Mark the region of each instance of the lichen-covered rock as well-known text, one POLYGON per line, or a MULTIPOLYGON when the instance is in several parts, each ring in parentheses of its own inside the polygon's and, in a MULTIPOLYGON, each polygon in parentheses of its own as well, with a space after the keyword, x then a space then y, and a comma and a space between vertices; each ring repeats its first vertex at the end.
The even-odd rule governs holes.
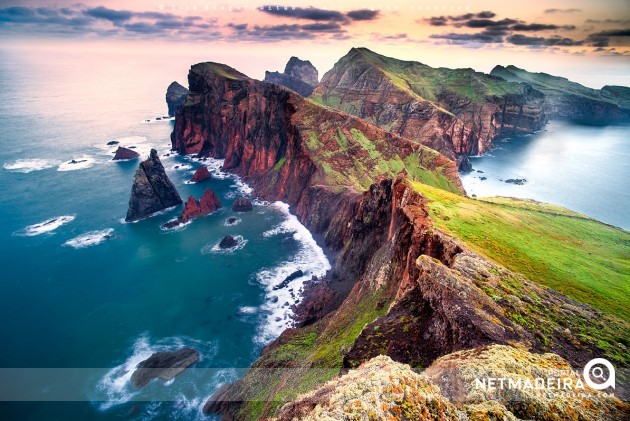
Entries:
POLYGON ((174 81, 168 86, 166 94, 166 100, 168 108, 168 116, 174 116, 177 109, 185 100, 185 98, 188 93, 188 89, 183 86, 177 82, 174 81))
POLYGON ((155 149, 151 149, 149 158, 141 163, 135 174, 129 204, 126 220, 128 222, 139 220, 147 217, 159 211, 182 204, 183 202, 175 187, 168 177, 155 149))
MULTIPOLYGON (((496 402, 504 407, 519 419, 552 420, 616 420, 627 419, 630 415, 630 406, 616 398, 608 397, 588 387, 567 361, 555 354, 534 354, 522 349, 509 346, 493 345, 458 352, 444 356, 436 360, 423 374, 440 388, 443 395, 460 408, 464 408, 471 415, 471 419, 484 419, 481 415, 496 411, 502 412, 500 406, 488 402, 496 402), (495 387, 480 387, 476 380, 483 381, 487 379, 504 379, 504 386, 500 388, 498 380, 495 387), (560 379, 560 384, 553 381, 551 388, 546 383, 545 390, 536 389, 538 379, 560 379), (512 386, 508 383, 510 379, 514 382, 512 386), (572 385, 569 389, 566 384, 572 385)), ((508 416, 504 410, 504 419, 515 419, 508 416)), ((489 416, 485 419, 496 419, 489 416)))
POLYGON ((371 360, 360 367, 337 379, 330 381, 318 389, 305 395, 300 396, 294 401, 284 406, 278 416, 278 420, 284 421, 297 420, 344 420, 348 419, 369 420, 460 420, 457 409, 440 394, 440 390, 422 375, 416 373, 407 365, 395 363, 389 357, 381 356, 371 360))

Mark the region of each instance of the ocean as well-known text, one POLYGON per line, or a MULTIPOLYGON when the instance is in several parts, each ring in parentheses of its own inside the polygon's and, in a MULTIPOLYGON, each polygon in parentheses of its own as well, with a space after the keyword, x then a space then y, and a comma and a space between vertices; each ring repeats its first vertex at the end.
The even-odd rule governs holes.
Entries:
POLYGON ((0 218, 0 254, 3 271, 0 298, 0 336, 3 344, 0 348, 0 396, 5 401, 16 395, 27 402, 0 402, 0 419, 76 419, 120 417, 134 419, 199 419, 204 401, 221 383, 232 381, 257 358, 261 349, 289 325, 290 306, 298 300, 302 283, 314 276, 322 276, 330 266, 322 250, 285 204, 256 202, 252 212, 235 214, 230 207, 236 197, 252 193, 237 177, 221 172, 219 159, 200 162, 189 157, 169 155, 172 120, 156 119, 166 113, 165 89, 175 79, 186 85, 187 70, 194 60, 133 54, 0 50, 0 142, 0 218), (180 230, 162 231, 160 225, 181 213, 181 207, 136 223, 124 223, 134 173, 140 161, 111 162, 116 145, 106 145, 112 141, 136 149, 144 160, 152 147, 157 149, 167 172, 185 201, 189 194, 199 198, 206 188, 214 190, 224 207, 212 215, 195 220, 180 230), (136 364, 156 351, 171 350, 190 345, 201 353, 201 362, 169 383, 157 381, 138 391, 127 382, 136 364), (187 183, 198 165, 208 165, 213 178, 200 184, 187 183), (218 242, 227 234, 242 237, 241 246, 228 252, 217 249, 218 242), (272 288, 299 268, 305 274, 278 291, 272 288), (235 216, 238 223, 229 226, 226 219, 235 216), (49 369, 60 369, 49 379, 49 369), (165 402, 147 402, 157 396, 165 402))
POLYGON ((629 230, 630 220, 630 126, 589 126, 551 120, 541 132, 532 135, 503 139, 489 152, 481 156, 470 158, 475 171, 460 176, 467 193, 478 197, 491 196, 501 196, 527 198, 562 206, 606 223, 629 230), (525 179, 523 184, 505 183, 511 179, 525 179))

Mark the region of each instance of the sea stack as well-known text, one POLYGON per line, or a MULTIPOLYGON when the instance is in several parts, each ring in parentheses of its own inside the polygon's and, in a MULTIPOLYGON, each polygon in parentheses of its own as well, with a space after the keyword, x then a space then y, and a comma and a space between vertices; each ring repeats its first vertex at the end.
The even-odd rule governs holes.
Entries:
POLYGON ((232 207, 233 211, 238 212, 248 212, 253 210, 253 206, 251 202, 251 201, 246 198, 242 197, 238 197, 234 202, 232 207))
POLYGON ((174 81, 168 86, 166 94, 166 100, 168 108, 168 116, 174 116, 177 109, 185 100, 185 98, 188 93, 188 89, 183 86, 177 82, 174 81))
POLYGON ((318 72, 311 62, 302 60, 296 57, 291 57, 287 64, 283 73, 277 72, 272 72, 266 71, 264 81, 287 87, 292 90, 305 97, 309 96, 318 83, 318 72))
POLYGON ((168 177, 155 149, 151 149, 149 158, 141 163, 135 174, 129 204, 126 220, 128 222, 136 221, 148 217, 154 213, 164 209, 182 204, 183 202, 175 187, 168 177))
POLYGON ((195 218, 209 214, 216 211, 222 207, 220 200, 212 190, 207 189, 201 197, 199 201, 192 196, 189 196, 185 206, 180 216, 177 218, 162 225, 162 228, 167 229, 173 228, 185 223, 195 218))

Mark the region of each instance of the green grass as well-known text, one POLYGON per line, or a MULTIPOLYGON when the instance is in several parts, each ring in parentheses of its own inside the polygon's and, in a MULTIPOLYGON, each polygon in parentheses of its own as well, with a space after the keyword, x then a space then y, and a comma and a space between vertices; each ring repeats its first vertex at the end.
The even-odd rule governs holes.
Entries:
POLYGON ((273 169, 274 171, 278 171, 283 167, 286 162, 286 157, 282 157, 276 164, 273 169))
POLYGON ((431 200, 430 213, 438 227, 452 234, 475 251, 514 271, 522 273, 531 280, 550 287, 580 301, 625 320, 630 320, 630 233, 601 223, 565 209, 532 201, 507 198, 495 198, 482 201, 459 196, 424 184, 414 183, 414 188, 431 200))

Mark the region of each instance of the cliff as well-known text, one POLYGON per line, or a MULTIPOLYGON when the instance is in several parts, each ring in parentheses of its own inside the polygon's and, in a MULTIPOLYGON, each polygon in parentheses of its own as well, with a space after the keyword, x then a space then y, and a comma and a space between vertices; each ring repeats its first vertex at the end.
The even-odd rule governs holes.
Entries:
POLYGON ((545 95, 544 105, 545 111, 550 118, 576 121, 591 124, 610 124, 630 122, 630 88, 618 86, 606 86, 600 90, 588 88, 564 78, 543 73, 535 73, 510 65, 506 67, 500 66, 493 68, 490 74, 508 81, 526 83, 545 95))
POLYGON ((182 204, 183 202, 175 187, 168 177, 160 160, 156 150, 152 149, 149 158, 140 164, 135 174, 133 182, 127 215, 125 220, 128 222, 136 221, 150 216, 156 212, 175 206, 182 204))
POLYGON ((289 88, 301 95, 305 97, 309 96, 312 92, 314 88, 318 83, 318 70, 308 61, 301 60, 296 57, 291 57, 287 64, 283 73, 266 71, 265 76, 265 82, 281 85, 289 88))
POLYGON ((535 132, 543 127, 548 119, 542 109, 543 95, 525 84, 507 82, 499 78, 467 69, 433 68, 417 62, 403 61, 383 56, 364 48, 354 48, 334 65, 333 69, 326 73, 311 96, 316 101, 360 117, 401 136, 418 141, 442 153, 452 159, 462 155, 472 155, 484 153, 491 148, 495 138, 535 132))
POLYGON ((174 116, 177 109, 183 102, 189 90, 175 81, 168 86, 166 93, 166 101, 168 108, 168 116, 174 116))
MULTIPOLYGON (((450 353, 497 344, 526 348, 535 353, 554 352, 576 368, 595 356, 605 356, 621 368, 630 365, 623 343, 628 343, 628 323, 544 286, 548 279, 573 288, 584 279, 567 275, 567 269, 604 273, 599 281, 612 280, 616 289, 624 279, 624 266, 611 265, 609 256, 621 253, 619 237, 628 238, 628 234, 576 214, 522 201, 491 203, 464 198, 454 162, 417 142, 391 133, 355 116, 313 102, 277 85, 255 81, 229 67, 212 62, 192 66, 189 76, 190 92, 177 114, 172 143, 175 151, 225 158, 224 169, 241 175, 264 200, 285 200, 303 223, 318 236, 334 258, 333 269, 300 306, 305 315, 298 328, 288 330, 267 347, 244 379, 217 392, 204 409, 245 420, 277 415, 282 404, 379 355, 387 355, 397 361, 425 367, 450 353), (553 254, 556 248, 567 254, 553 254)), ((607 310, 610 303, 592 301, 593 294, 587 290, 585 301, 607 310)), ((566 294, 582 299, 580 288, 566 289, 566 294)))

